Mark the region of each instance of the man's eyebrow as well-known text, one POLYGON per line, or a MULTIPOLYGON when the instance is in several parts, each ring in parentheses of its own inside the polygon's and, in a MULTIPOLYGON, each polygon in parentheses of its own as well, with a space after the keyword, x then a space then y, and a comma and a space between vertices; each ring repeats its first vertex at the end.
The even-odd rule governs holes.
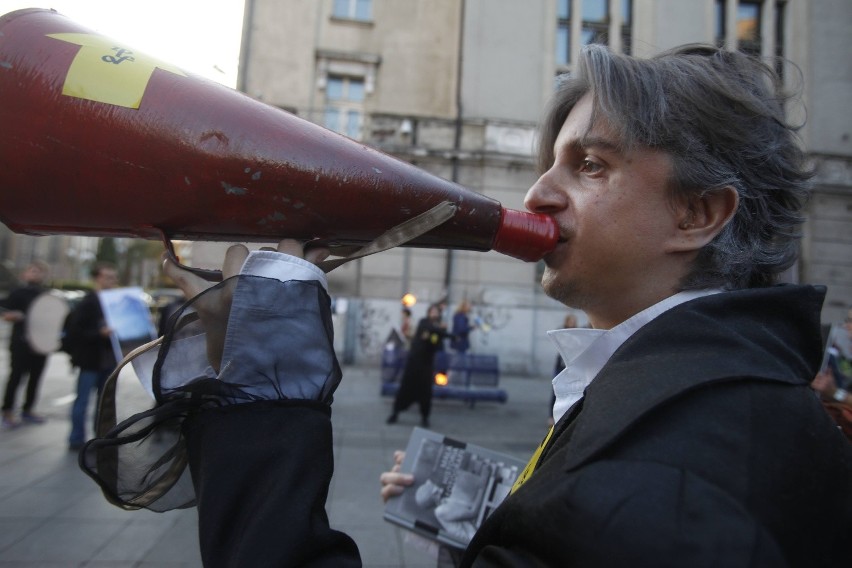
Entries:
POLYGON ((620 153, 623 149, 623 145, 610 139, 598 136, 586 134, 581 138, 573 141, 569 144, 576 150, 585 150, 593 148, 601 149, 615 153, 620 153))

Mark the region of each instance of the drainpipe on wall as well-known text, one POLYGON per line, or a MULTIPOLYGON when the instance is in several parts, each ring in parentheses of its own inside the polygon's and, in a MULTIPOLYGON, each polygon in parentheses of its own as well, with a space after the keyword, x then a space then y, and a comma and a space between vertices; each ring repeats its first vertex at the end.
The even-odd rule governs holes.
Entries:
MULTIPOLYGON (((312 69, 312 74, 311 83, 309 89, 308 120, 318 124, 322 124, 322 122, 318 121, 315 116, 316 111, 315 106, 315 102, 318 78, 318 63, 316 59, 320 44, 321 27, 325 2, 316 2, 316 9, 317 11, 315 20, 314 43, 314 54, 315 60, 312 69)), ((357 262, 361 262, 359 258, 357 262)))
POLYGON ((248 83, 247 77, 248 73, 248 63, 250 59, 251 43, 251 29, 253 21, 254 7, 254 0, 244 0, 244 13, 240 49, 239 64, 237 82, 237 90, 248 94, 246 90, 248 83))
MULTIPOLYGON (((466 0, 462 0, 460 4, 460 23, 459 30, 456 99, 457 110, 455 122, 453 153, 451 161, 451 181, 455 183, 459 182, 459 166, 463 126, 463 100, 462 93, 465 15, 466 0)), ((447 249, 444 283, 446 302, 449 307, 452 297, 452 281, 454 269, 454 253, 453 249, 447 249)))

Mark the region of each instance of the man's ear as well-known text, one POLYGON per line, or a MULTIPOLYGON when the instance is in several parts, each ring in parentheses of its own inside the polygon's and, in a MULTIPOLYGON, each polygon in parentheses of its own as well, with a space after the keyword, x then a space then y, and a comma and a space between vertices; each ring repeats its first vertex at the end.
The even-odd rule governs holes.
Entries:
POLYGON ((685 252, 696 251, 703 247, 719 234, 737 210, 739 198, 736 189, 732 186, 726 186, 718 190, 708 191, 702 194, 695 194, 683 199, 676 207, 677 212, 676 217, 678 224, 675 230, 675 234, 666 247, 666 252, 685 252))

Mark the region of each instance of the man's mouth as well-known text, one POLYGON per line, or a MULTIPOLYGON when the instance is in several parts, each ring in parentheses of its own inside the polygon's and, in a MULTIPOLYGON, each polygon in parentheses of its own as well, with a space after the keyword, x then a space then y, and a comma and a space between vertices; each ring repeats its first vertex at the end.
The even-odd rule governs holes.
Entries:
POLYGON ((560 249, 562 249, 565 244, 569 242, 570 239, 567 233, 560 231, 559 235, 553 250, 548 253, 543 259, 548 266, 551 260, 552 261, 554 257, 560 249))
POLYGON ((558 263, 557 259, 562 256, 561 252, 562 246, 566 244, 569 240, 568 236, 562 233, 560 233, 555 246, 554 249, 544 256, 542 260, 543 260, 546 266, 550 267, 558 263))

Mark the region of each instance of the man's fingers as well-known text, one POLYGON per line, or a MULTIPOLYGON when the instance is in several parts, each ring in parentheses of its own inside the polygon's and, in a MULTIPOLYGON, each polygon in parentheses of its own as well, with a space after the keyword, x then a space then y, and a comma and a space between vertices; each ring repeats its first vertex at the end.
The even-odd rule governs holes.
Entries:
POLYGON ((413 484, 414 480, 414 474, 394 472, 383 472, 380 476, 380 481, 382 485, 390 485, 409 486, 413 484))
POLYGON ((223 263, 222 271, 223 275, 223 280, 239 274, 246 259, 249 253, 248 249, 244 245, 239 244, 231 246, 227 251, 223 263))
POLYGON ((402 463, 405 457, 405 451, 401 450, 396 450, 394 453, 394 463, 398 465, 402 463))
POLYGON ((306 260, 314 264, 321 262, 327 258, 330 254, 329 249, 324 247, 319 247, 317 248, 310 248, 305 251, 305 260, 306 260))
POLYGON ((302 242, 292 239, 282 239, 279 243, 277 248, 278 252, 286 254, 300 258, 304 258, 304 252, 302 242))
POLYGON ((382 498, 383 502, 386 502, 392 497, 400 495, 404 490, 406 488, 402 487, 393 485, 388 485, 383 487, 380 493, 382 498))
POLYGON ((196 275, 181 268, 164 252, 163 270, 165 274, 174 281, 177 287, 181 289, 187 299, 194 297, 205 290, 213 284, 196 275))
POLYGON ((380 479, 382 486, 380 493, 382 498, 385 502, 391 497, 399 495, 409 486, 413 484, 414 480, 413 475, 393 472, 385 472, 381 474, 380 479))

